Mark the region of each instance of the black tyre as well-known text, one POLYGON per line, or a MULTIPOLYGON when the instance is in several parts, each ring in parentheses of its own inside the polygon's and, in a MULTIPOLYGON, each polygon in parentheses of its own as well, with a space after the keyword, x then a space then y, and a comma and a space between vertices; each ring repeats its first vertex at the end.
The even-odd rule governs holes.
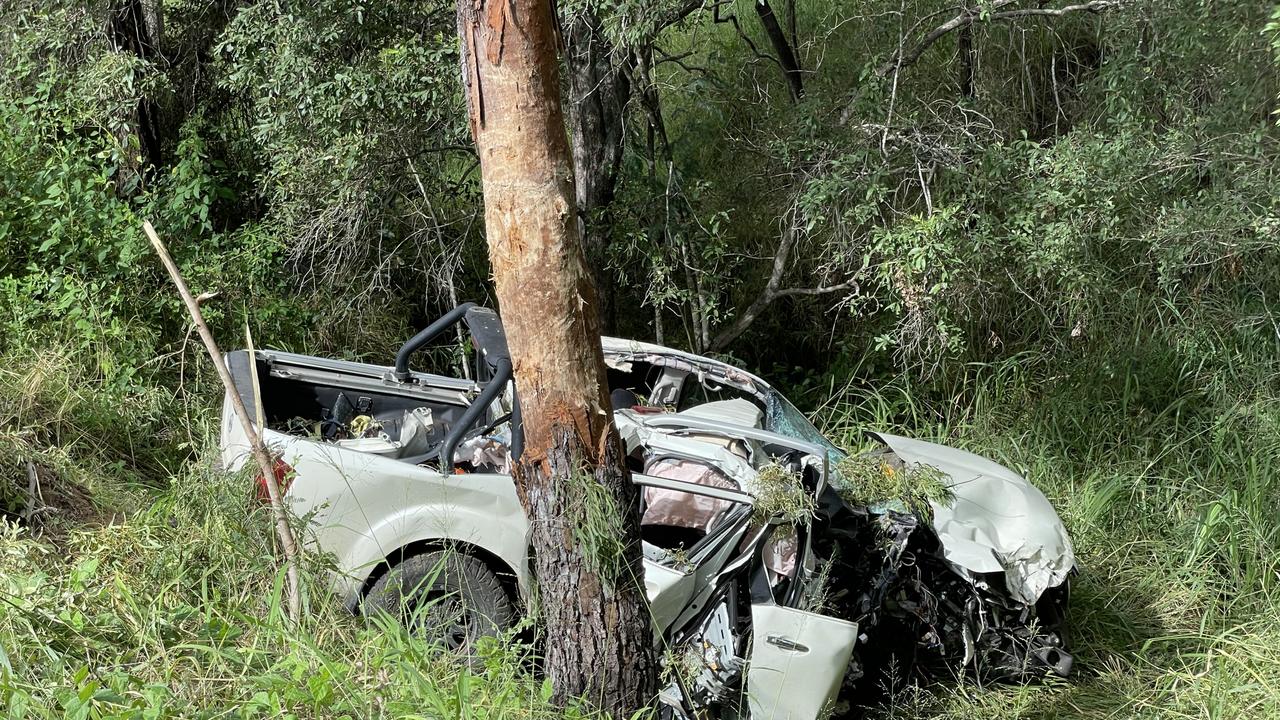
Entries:
POLYGON ((388 613, 424 638, 435 640, 452 650, 474 657, 477 641, 484 636, 498 636, 514 626, 516 615, 512 601, 496 574, 479 559, 457 551, 432 551, 406 558, 383 575, 372 587, 363 604, 363 611, 367 616, 377 612, 388 613))

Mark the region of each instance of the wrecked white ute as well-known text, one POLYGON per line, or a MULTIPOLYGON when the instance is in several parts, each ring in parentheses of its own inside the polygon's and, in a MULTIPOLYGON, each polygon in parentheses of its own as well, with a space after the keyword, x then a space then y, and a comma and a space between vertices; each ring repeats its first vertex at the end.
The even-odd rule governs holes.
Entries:
MULTIPOLYGON (((603 339, 616 420, 641 497, 645 584, 672 681, 661 695, 671 714, 690 717, 709 711, 763 718, 815 719, 843 694, 878 686, 892 667, 923 678, 952 676, 960 670, 985 679, 1017 680, 1070 672, 1065 625, 1069 575, 1075 571, 1070 538, 1048 500, 1026 480, 996 463, 960 450, 885 434, 870 434, 878 449, 857 458, 845 458, 779 393, 755 375, 713 360, 645 343, 603 339), (900 481, 924 470, 941 493, 869 498, 869 488, 885 478, 900 481)), ((518 398, 500 320, 489 310, 467 304, 456 309, 407 342, 390 368, 269 351, 230 353, 229 365, 245 405, 263 412, 266 440, 280 459, 276 469, 293 512, 309 520, 308 544, 333 557, 332 587, 355 610, 383 609, 453 648, 468 651, 478 638, 512 628, 531 586, 527 521, 507 470, 523 445, 518 398), (470 334, 474 364, 461 379, 410 370, 411 356, 460 322, 470 334)), ((227 399, 222 420, 223 461, 230 470, 244 465, 248 447, 227 399)))

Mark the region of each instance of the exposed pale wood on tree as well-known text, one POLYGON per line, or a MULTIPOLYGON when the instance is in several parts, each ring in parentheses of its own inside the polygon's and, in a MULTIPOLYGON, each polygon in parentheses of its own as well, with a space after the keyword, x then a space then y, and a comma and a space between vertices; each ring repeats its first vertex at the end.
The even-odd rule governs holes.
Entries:
POLYGON ((144 222, 142 227, 174 283, 203 342, 250 445, 252 454, 265 480, 277 537, 280 544, 286 571, 285 590, 288 616, 296 621, 301 615, 301 593, 298 568, 299 552, 297 543, 284 508, 282 493, 276 481, 273 459, 263 443, 257 427, 245 407, 210 329, 204 320, 198 301, 190 292, 180 272, 149 220, 144 222))
POLYGON ((471 128, 477 145, 483 183, 486 230, 496 292, 513 361, 524 426, 525 450, 512 472, 529 520, 545 638, 544 665, 560 704, 582 696, 617 717, 627 716, 653 699, 656 691, 656 655, 642 581, 637 488, 629 481, 608 398, 595 290, 580 241, 572 160, 560 102, 555 30, 550 5, 542 0, 477 0, 458 4, 458 24, 471 128), (585 552, 574 532, 583 509, 582 482, 598 484, 615 507, 616 532, 624 547, 616 572, 610 577, 585 552))

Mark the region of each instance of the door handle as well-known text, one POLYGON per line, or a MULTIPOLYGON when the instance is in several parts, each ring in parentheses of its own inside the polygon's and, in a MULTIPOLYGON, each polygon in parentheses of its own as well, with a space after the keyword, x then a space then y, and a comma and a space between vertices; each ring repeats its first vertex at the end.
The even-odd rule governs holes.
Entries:
POLYGON ((779 635, 767 635, 766 642, 784 650, 802 653, 807 653, 810 649, 804 645, 779 635))

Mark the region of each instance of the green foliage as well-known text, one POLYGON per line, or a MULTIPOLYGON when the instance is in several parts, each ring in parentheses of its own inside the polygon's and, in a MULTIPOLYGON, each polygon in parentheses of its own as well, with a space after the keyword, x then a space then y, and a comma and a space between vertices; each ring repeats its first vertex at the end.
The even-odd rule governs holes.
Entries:
POLYGON ((158 388, 122 382, 128 376, 107 372, 94 374, 66 348, 49 348, 39 351, 20 349, 0 354, 0 508, 7 514, 29 513, 42 527, 59 532, 128 504, 133 494, 129 489, 141 477, 157 477, 184 458, 183 445, 192 430, 169 417, 175 409, 169 394, 158 388), (32 497, 31 473, 36 473, 38 482, 32 497))
POLYGON ((609 585, 616 583, 626 570, 627 548, 625 542, 627 521, 610 490, 588 470, 581 468, 570 474, 557 493, 562 494, 566 508, 565 519, 574 542, 581 551, 590 569, 609 585))
POLYGON ((228 128, 256 171, 252 181, 269 206, 268 218, 287 239, 290 254, 304 280, 327 291, 379 298, 398 297, 397 282, 425 287, 427 294, 441 299, 467 251, 470 227, 480 204, 460 89, 453 5, 449 3, 384 3, 355 0, 332 0, 283 9, 275 2, 255 2, 237 13, 216 45, 222 86, 245 107, 247 127, 228 128))
MULTIPOLYGON (((835 3, 797 4, 808 93, 798 105, 787 100, 776 66, 753 55, 730 24, 678 34, 660 45, 674 58, 655 73, 672 148, 674 185, 645 178, 646 152, 638 141, 630 180, 690 218, 721 217, 717 242, 732 263, 681 256, 679 267, 651 250, 627 259, 627 277, 656 278, 644 299, 664 297, 674 315, 695 316, 698 304, 714 307, 713 324, 729 322, 759 295, 781 242, 792 244, 781 288, 847 287, 840 293, 781 297, 735 351, 777 362, 776 338, 785 337, 792 350, 784 361, 795 365, 825 348, 819 341, 794 343, 795 334, 831 338, 831 307, 845 310, 833 337, 858 357, 869 344, 881 351, 868 360, 929 375, 952 361, 992 360, 1024 352, 1071 352, 1129 320, 1112 312, 1136 289, 1155 305, 1194 306, 1233 304, 1243 291, 1274 295, 1273 273, 1249 272, 1277 261, 1275 125, 1268 119, 1280 86, 1267 38, 1258 32, 1268 20, 1264 7, 1179 1, 1050 19, 978 22, 973 29, 975 72, 971 96, 961 94, 954 32, 895 76, 874 74, 900 38, 909 45, 952 8, 926 1, 897 6, 853 12, 835 3)), ((743 8, 742 24, 760 45, 743 8)))
MULTIPOLYGON (((461 664, 386 618, 366 622, 340 608, 321 585, 309 586, 308 613, 297 626, 284 621, 279 611, 281 578, 272 556, 270 522, 265 509, 252 504, 249 479, 215 472, 197 463, 149 508, 118 524, 71 533, 64 548, 56 550, 8 523, 0 524, 0 580, 5 600, 0 616, 0 643, 7 661, 0 665, 0 705, 8 718, 347 717, 535 718, 564 716, 549 706, 537 680, 526 670, 528 648, 514 642, 486 646, 479 668, 461 664)), ((319 578, 319 561, 314 557, 310 576, 319 578)))
POLYGON ((1127 337, 1105 354, 1035 363, 1024 357, 996 364, 974 364, 961 377, 924 383, 902 377, 873 389, 839 392, 822 414, 831 437, 859 447, 863 428, 872 427, 944 442, 991 457, 1025 475, 1050 498, 1071 531, 1081 573, 1072 583, 1073 649, 1080 674, 1069 684, 1016 688, 939 687, 889 696, 872 716, 908 718, 1124 717, 1240 716, 1255 712, 1268 716, 1280 705, 1280 665, 1262 649, 1280 638, 1276 579, 1280 564, 1280 538, 1275 523, 1280 455, 1280 401, 1275 384, 1277 354, 1254 339, 1255 356, 1240 355, 1232 366, 1186 368, 1171 349, 1154 342, 1123 350, 1127 337), (1272 381, 1257 385, 1237 376, 1243 365, 1272 381))
MULTIPOLYGON (((605 211, 620 334, 650 340, 662 322, 665 343, 703 350, 761 294, 785 241, 786 266, 778 289, 839 291, 777 295, 730 350, 755 366, 777 365, 852 446, 867 425, 943 440, 991 455, 1029 476, 1063 511, 1083 561, 1075 605, 1080 681, 1027 688, 892 688, 890 717, 1240 717, 1280 710, 1276 470, 1280 457, 1280 339, 1273 304, 1280 291, 1280 191, 1276 115, 1280 16, 1264 4, 1164 0, 1054 18, 993 19, 988 12, 972 27, 973 84, 966 94, 958 33, 948 34, 898 74, 877 72, 898 48, 954 14, 954 5, 936 1, 772 3, 781 20, 793 10, 807 96, 791 102, 749 2, 708 7, 668 30, 657 26, 683 3, 571 2, 563 17, 594 11, 621 64, 645 57, 651 72, 634 66, 618 201, 605 211)), ((247 506, 246 483, 192 466, 220 397, 183 312, 138 228, 154 221, 195 291, 220 293, 204 306, 217 336, 233 347, 247 318, 263 346, 381 359, 444 303, 487 295, 479 185, 460 91, 452 4, 329 0, 316 3, 165 1, 160 53, 145 60, 113 43, 106 0, 16 0, 0 10, 0 505, 8 516, 28 509, 28 466, 38 466, 45 493, 40 541, 7 524, 0 539, 0 702, 10 717, 549 715, 547 692, 525 674, 520 649, 495 650, 482 674, 451 665, 396 628, 361 625, 314 586, 303 626, 283 625, 266 521, 247 506), (155 132, 160 159, 144 157, 144 133, 155 132)), ((573 533, 606 575, 621 555, 611 498, 592 480, 573 533)), ((942 501, 945 493, 927 477, 858 467, 856 500, 942 501)), ((760 507, 794 521, 807 512, 796 477, 768 472, 760 507)))
POLYGON ((900 503, 905 509, 927 518, 932 517, 931 505, 947 505, 954 500, 954 493, 945 481, 946 476, 932 466, 896 464, 874 454, 850 455, 837 464, 835 489, 847 503, 857 507, 878 507, 900 503))
POLYGON ((769 463, 760 468, 755 478, 753 490, 754 499, 753 512, 753 520, 758 523, 778 522, 788 526, 804 522, 806 518, 812 517, 815 511, 815 499, 812 493, 806 490, 799 474, 791 471, 776 463, 769 463))

